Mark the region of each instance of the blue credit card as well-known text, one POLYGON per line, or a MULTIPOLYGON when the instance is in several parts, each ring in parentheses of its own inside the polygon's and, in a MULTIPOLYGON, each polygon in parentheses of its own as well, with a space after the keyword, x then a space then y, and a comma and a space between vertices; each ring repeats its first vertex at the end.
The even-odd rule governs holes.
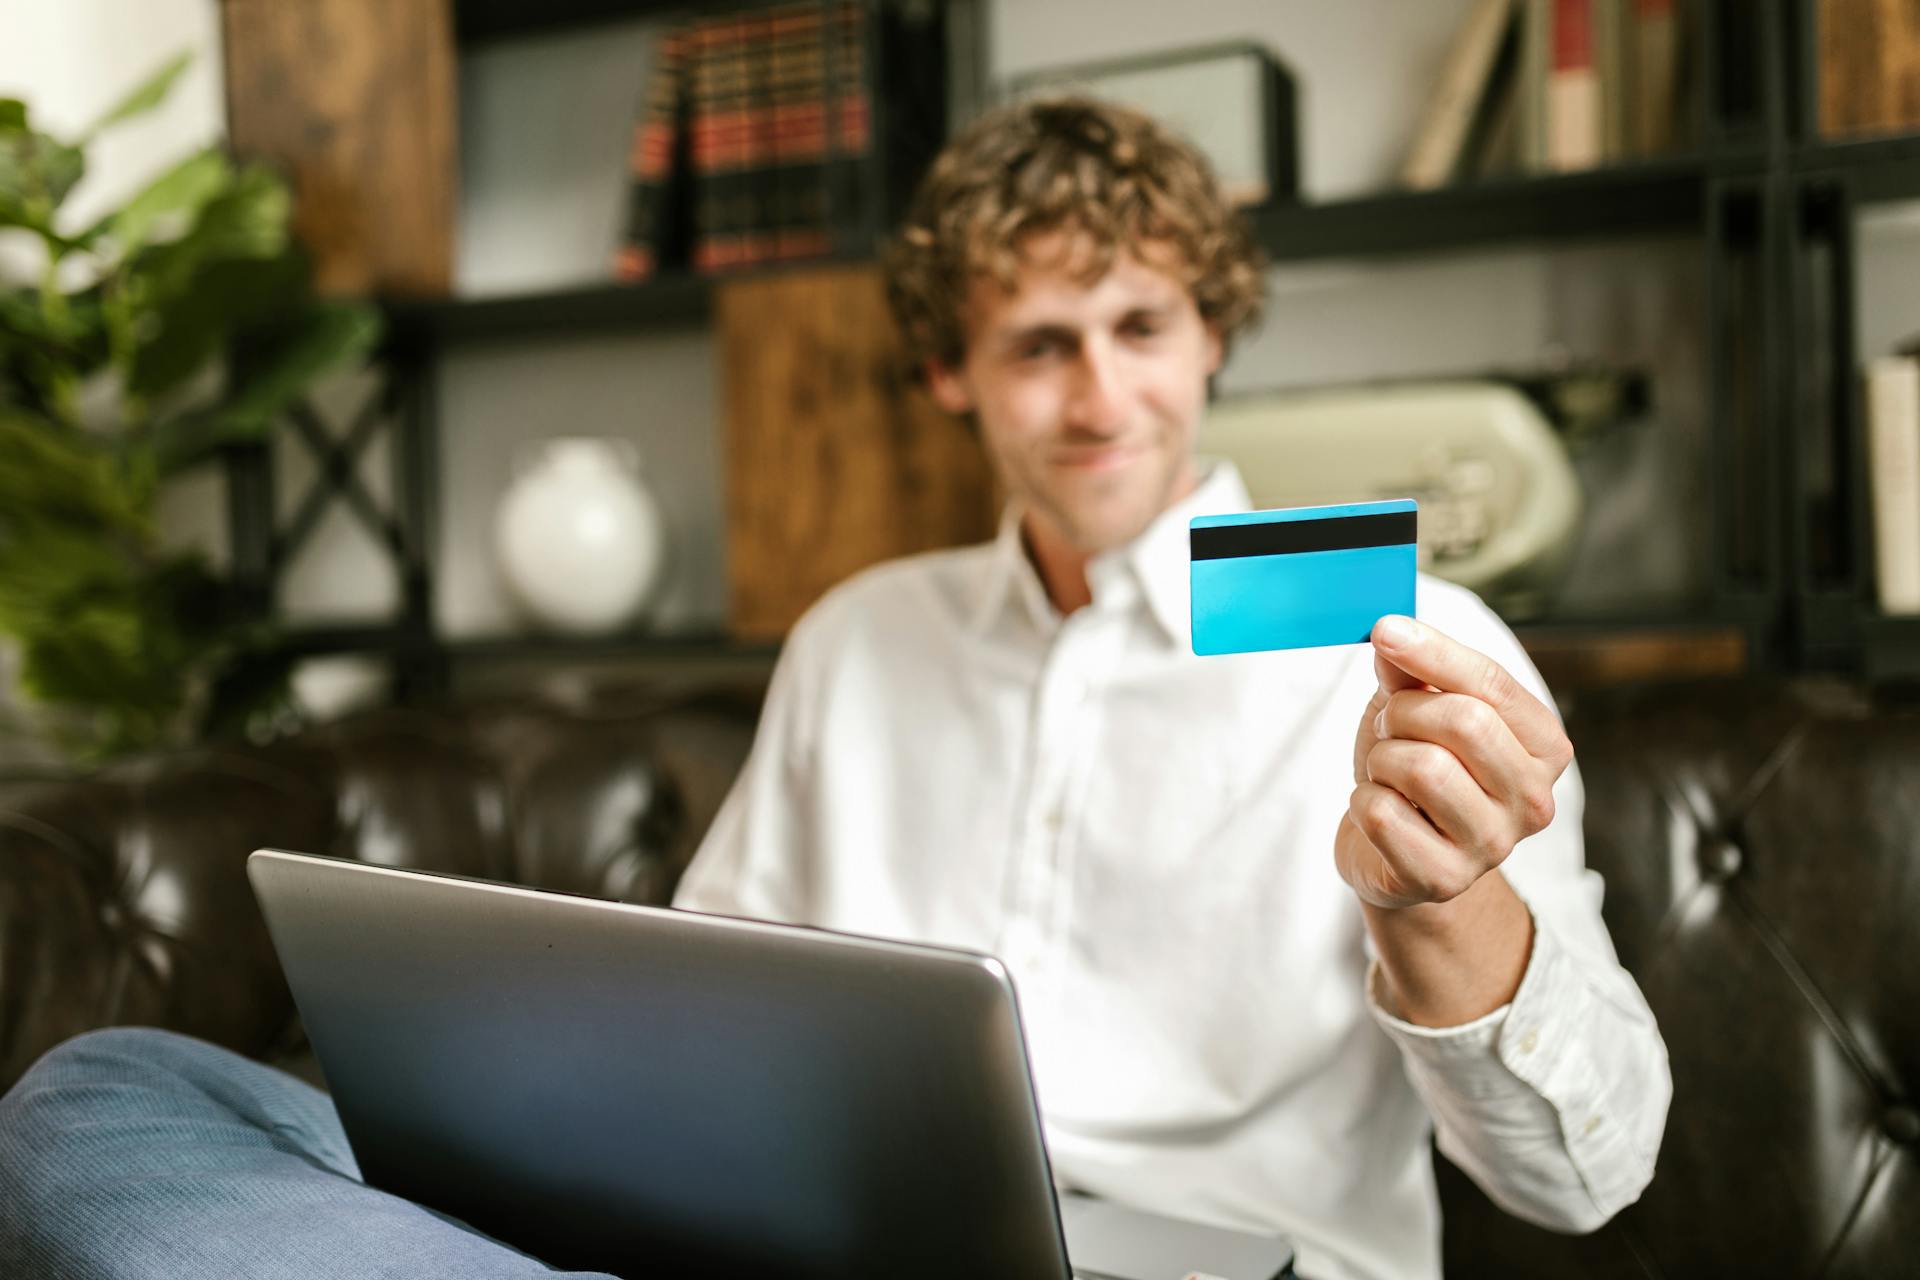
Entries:
POLYGON ((1196 517, 1190 521, 1192 639, 1196 655, 1215 655, 1365 642, 1380 616, 1415 613, 1417 503, 1408 499, 1354 504, 1285 509, 1196 517))

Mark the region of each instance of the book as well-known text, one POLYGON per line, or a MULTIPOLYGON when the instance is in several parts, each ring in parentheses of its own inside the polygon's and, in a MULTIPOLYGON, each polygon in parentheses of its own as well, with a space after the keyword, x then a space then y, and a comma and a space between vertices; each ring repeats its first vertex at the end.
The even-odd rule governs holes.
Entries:
POLYGON ((832 7, 826 32, 827 52, 826 60, 829 140, 829 214, 836 235, 847 237, 847 247, 853 247, 861 233, 861 224, 877 217, 874 203, 879 195, 873 176, 874 145, 871 82, 868 69, 869 13, 865 3, 845 3, 832 7))
POLYGON ((771 260, 819 256, 833 251, 837 238, 872 216, 874 147, 868 3, 844 1, 835 5, 792 4, 738 12, 701 21, 695 26, 690 129, 696 195, 694 267, 703 272, 723 271, 771 260))
POLYGON ((1818 7, 1819 112, 1821 133, 1826 136, 1849 136, 1920 129, 1920 7, 1911 0, 1820 0, 1818 7))
POLYGON ((745 159, 749 152, 748 85, 745 44, 746 26, 740 13, 701 20, 691 28, 689 122, 691 169, 694 191, 692 265, 696 271, 710 272, 734 268, 747 259, 746 214, 749 210, 745 159))
POLYGON ((1562 173, 1597 167, 1603 155, 1603 109, 1594 30, 1595 0, 1553 0, 1545 104, 1545 168, 1562 173))
POLYGON ((1663 155, 1675 149, 1680 133, 1681 30, 1676 0, 1633 0, 1630 40, 1630 82, 1628 87, 1627 130, 1631 154, 1644 157, 1663 155))
POLYGON ((683 99, 682 80, 686 55, 686 32, 676 28, 664 32, 659 42, 649 84, 633 129, 628 161, 629 183, 627 210, 615 261, 615 278, 634 284, 654 276, 672 253, 673 199, 677 192, 675 178, 681 133, 683 99))
POLYGON ((1600 123, 1599 161, 1603 163, 1617 163, 1630 155, 1627 109, 1630 73, 1628 40, 1629 0, 1589 0, 1594 64, 1598 88, 1600 123))
POLYGON ((1544 172, 1548 167, 1547 128, 1547 91, 1556 0, 1523 0, 1520 43, 1520 74, 1516 99, 1519 168, 1524 172, 1544 172))
POLYGON ((1866 372, 1868 458, 1873 527, 1875 591, 1881 612, 1893 616, 1920 615, 1920 359, 1910 356, 1893 356, 1871 361, 1866 372))
POLYGON ((1467 152, 1469 135, 1476 113, 1498 93, 1494 73, 1502 43, 1514 28, 1516 0, 1478 0, 1453 42, 1426 112, 1402 166, 1401 184, 1414 189, 1431 189, 1453 180, 1467 152))
POLYGON ((661 267, 661 228, 677 229, 688 245, 685 257, 695 271, 709 273, 866 247, 901 211, 914 183, 946 137, 948 87, 944 21, 938 7, 894 5, 878 0, 838 0, 827 4, 787 1, 777 5, 730 11, 692 21, 678 30, 656 69, 633 140, 627 226, 617 255, 616 274, 624 280, 644 279, 661 267), (878 133, 876 101, 887 102, 885 138, 878 133))
POLYGON ((1518 54, 1518 26, 1517 22, 1507 42, 1483 124, 1477 125, 1469 145, 1463 176, 1486 178, 1515 174, 1522 166, 1519 117, 1522 87, 1518 54))
POLYGON ((781 7, 770 14, 770 82, 772 135, 770 216, 774 229, 774 256, 783 260, 822 256, 832 251, 831 223, 827 197, 828 144, 824 30, 820 5, 809 3, 781 7))
POLYGON ((734 216, 741 240, 739 260, 742 265, 766 264, 777 256, 777 217, 773 208, 775 197, 775 152, 771 90, 772 10, 762 9, 744 12, 739 19, 745 77, 741 145, 738 161, 743 174, 736 196, 738 203, 734 216))

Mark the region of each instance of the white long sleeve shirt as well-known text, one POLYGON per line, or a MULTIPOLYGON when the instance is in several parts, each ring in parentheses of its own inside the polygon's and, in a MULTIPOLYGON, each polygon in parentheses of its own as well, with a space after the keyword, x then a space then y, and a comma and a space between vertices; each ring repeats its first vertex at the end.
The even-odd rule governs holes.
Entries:
MULTIPOLYGON (((1648 1007, 1617 959, 1598 913, 1602 884, 1582 861, 1582 782, 1571 767, 1557 784, 1555 821, 1516 848, 1502 869, 1535 918, 1533 953, 1512 1003, 1468 1025, 1434 1031, 1396 1020, 1370 998, 1370 944, 1356 899, 1334 870, 1333 837, 1351 792, 1353 735, 1376 685, 1367 645, 1201 659, 1190 650, 1187 519, 1250 505, 1236 471, 1216 462, 1197 490, 1130 545, 1091 562, 1092 605, 1061 618, 1023 552, 1012 511, 994 543, 883 564, 834 589, 795 626, 776 669, 753 751, 676 896, 676 906, 978 949, 1001 957, 1017 983, 1053 1169, 1059 1184, 1159 1211, 1292 1237, 1304 1276, 1438 1277, 1440 1224, 1427 1135, 1511 1213, 1557 1229, 1590 1230, 1637 1197, 1651 1176, 1671 1093, 1665 1050, 1648 1007)), ((1422 576, 1415 610, 1423 620, 1498 661, 1550 706, 1545 686, 1508 629, 1468 591, 1422 576)))

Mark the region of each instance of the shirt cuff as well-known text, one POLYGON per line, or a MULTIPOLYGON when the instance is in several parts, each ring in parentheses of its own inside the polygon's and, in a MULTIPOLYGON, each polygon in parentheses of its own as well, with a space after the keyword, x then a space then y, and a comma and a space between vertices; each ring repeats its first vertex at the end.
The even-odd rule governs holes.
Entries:
POLYGON ((1402 1050, 1417 1059, 1449 1073, 1460 1064, 1481 1060, 1498 1067, 1496 1049, 1500 1034, 1513 1006, 1507 1004, 1464 1024, 1437 1028, 1410 1023, 1387 1010, 1379 997, 1380 965, 1377 957, 1369 966, 1366 981, 1366 1004, 1374 1020, 1402 1050))
POLYGON ((1377 957, 1368 968, 1365 999, 1373 1019, 1403 1052, 1444 1079, 1464 1097, 1486 1097, 1513 1090, 1516 1075, 1537 1091, 1555 1056, 1544 1042, 1543 1028, 1563 1021, 1566 1012, 1583 1004, 1584 994, 1577 973, 1551 933, 1535 917, 1528 963, 1512 1001, 1468 1023, 1436 1028, 1413 1024, 1388 1011, 1379 998, 1380 967, 1377 957), (1538 1070, 1522 1070, 1522 1063, 1538 1070))

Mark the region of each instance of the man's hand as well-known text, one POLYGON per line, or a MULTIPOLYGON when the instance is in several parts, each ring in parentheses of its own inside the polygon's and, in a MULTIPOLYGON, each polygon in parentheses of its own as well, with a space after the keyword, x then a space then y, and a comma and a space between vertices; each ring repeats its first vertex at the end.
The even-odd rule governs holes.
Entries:
POLYGON ((1355 787, 1336 839, 1337 869, 1363 902, 1374 908, 1392 909, 1455 900, 1501 864, 1519 841, 1545 828, 1554 816, 1553 786, 1574 756, 1556 715, 1493 660, 1410 618, 1383 617, 1372 632, 1379 689, 1361 717, 1353 753, 1355 787))

